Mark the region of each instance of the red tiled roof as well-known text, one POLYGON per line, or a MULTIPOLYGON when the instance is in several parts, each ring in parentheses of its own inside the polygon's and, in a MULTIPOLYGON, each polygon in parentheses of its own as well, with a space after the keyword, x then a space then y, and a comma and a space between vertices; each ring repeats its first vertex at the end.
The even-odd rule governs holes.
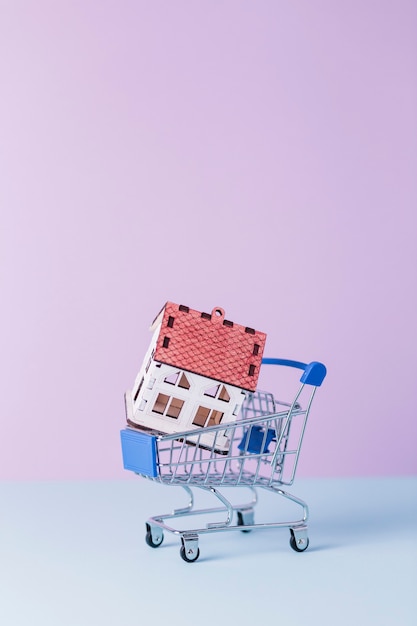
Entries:
POLYGON ((167 302, 153 324, 158 323, 162 314, 162 323, 155 351, 154 360, 254 392, 257 384, 266 337, 265 333, 225 320, 223 309, 216 307, 211 314, 202 313, 185 306, 167 302))

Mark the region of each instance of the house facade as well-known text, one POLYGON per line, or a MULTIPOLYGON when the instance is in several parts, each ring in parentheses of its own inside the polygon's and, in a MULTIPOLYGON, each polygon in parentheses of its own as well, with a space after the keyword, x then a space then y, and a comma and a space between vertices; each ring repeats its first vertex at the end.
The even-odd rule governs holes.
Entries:
MULTIPOLYGON (((211 314, 199 312, 183 305, 167 302, 152 324, 152 339, 132 389, 125 394, 127 421, 131 427, 155 431, 159 433, 172 433, 203 428, 229 422, 237 419, 246 391, 255 391, 259 374, 266 337, 264 333, 226 320, 223 308, 216 307, 211 314)), ((216 436, 216 448, 220 451, 227 451, 228 445, 227 437, 225 432, 216 436)), ((201 443, 210 447, 213 443, 214 434, 209 432, 202 435, 201 443)))

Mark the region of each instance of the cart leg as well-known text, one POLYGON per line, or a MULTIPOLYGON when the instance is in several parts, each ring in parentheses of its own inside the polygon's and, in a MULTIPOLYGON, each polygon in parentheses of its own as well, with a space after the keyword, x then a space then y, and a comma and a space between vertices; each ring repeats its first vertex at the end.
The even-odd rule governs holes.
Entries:
MULTIPOLYGON (((301 506, 303 510, 303 517, 301 522, 307 522, 309 515, 309 510, 307 504, 302 500, 286 492, 281 489, 273 487, 267 488, 273 492, 278 493, 285 498, 301 506)), ((297 526, 293 526, 294 530, 296 530, 297 526)), ((301 524, 299 527, 302 528, 301 524)))
POLYGON ((225 508, 227 512, 227 516, 225 522, 215 522, 207 524, 207 528, 212 529, 217 528, 221 528, 224 526, 229 526, 231 523, 233 512, 233 507, 229 501, 225 497, 223 494, 213 487, 205 487, 201 486, 200 488, 210 492, 214 495, 221 501, 225 508))
POLYGON ((192 562, 196 561, 199 557, 200 553, 198 546, 198 535, 194 533, 186 533, 181 538, 182 544, 180 550, 180 555, 183 560, 187 562, 192 562))
POLYGON ((174 510, 173 512, 173 516, 186 514, 192 510, 194 505, 194 499, 192 490, 187 486, 182 485, 181 487, 185 490, 189 497, 189 499, 188 503, 186 507, 180 508, 174 510))

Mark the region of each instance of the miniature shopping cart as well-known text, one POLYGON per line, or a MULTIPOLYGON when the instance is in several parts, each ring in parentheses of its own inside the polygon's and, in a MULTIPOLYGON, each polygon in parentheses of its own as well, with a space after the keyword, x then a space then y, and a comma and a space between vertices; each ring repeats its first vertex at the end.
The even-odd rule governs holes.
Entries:
POLYGON ((188 495, 188 505, 169 513, 149 518, 146 524, 146 543, 155 549, 163 543, 164 531, 172 533, 181 539, 180 555, 185 562, 195 562, 199 556, 199 536, 215 532, 272 528, 288 528, 290 532, 290 546, 297 552, 303 552, 309 545, 307 525, 308 507, 302 500, 284 491, 281 487, 292 485, 294 479, 306 425, 316 390, 322 383, 326 375, 326 367, 317 361, 307 364, 289 360, 264 358, 261 363, 302 369, 300 385, 291 403, 276 400, 272 393, 258 391, 247 394, 238 420, 202 429, 165 435, 128 428, 121 431, 124 467, 143 477, 168 486, 182 486, 188 495), (255 523, 254 509, 258 499, 256 488, 261 488, 291 501, 301 508, 301 516, 298 520, 255 523), (194 509, 194 487, 210 493, 221 503, 214 508, 194 509), (209 516, 213 514, 226 516, 220 521, 209 522, 199 528, 179 527, 183 519, 198 515, 209 516), (250 502, 233 504, 224 494, 229 488, 248 488, 251 493, 250 502), (216 438, 226 435, 229 441, 228 451, 221 453, 216 447, 216 438), (207 446, 207 436, 202 444, 202 432, 213 432, 213 444, 207 446))

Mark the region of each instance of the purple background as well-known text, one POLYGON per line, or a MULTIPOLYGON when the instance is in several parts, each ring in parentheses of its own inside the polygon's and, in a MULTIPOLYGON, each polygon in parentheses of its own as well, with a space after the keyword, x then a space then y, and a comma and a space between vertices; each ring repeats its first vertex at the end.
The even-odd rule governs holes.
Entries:
MULTIPOLYGON (((167 299, 207 312, 220 305, 230 319, 268 333, 265 355, 325 362, 329 375, 317 396, 300 461, 299 476, 412 474, 416 472, 416 325, 417 5, 413 0, 301 1, 94 1, 0 0, 1 395, 0 477, 13 479, 130 478, 122 468, 118 431, 124 424, 123 393, 133 382, 149 340, 148 325, 167 299)), ((261 384, 287 400, 287 382, 277 389, 270 369, 261 384)))

